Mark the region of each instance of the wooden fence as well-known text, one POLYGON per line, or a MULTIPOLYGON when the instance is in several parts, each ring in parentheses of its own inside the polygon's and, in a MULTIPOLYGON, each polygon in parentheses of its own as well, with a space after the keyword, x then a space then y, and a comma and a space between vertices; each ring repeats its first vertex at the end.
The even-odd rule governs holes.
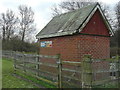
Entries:
POLYGON ((120 82, 120 61, 118 56, 115 57, 111 59, 93 59, 92 60, 91 55, 85 55, 84 59, 82 63, 83 63, 82 66, 83 64, 82 68, 83 74, 83 78, 82 78, 84 82, 82 82, 82 84, 83 88, 87 88, 86 87, 90 88, 98 86, 102 86, 102 85, 106 86, 104 85, 109 84, 111 85, 115 83, 116 84, 116 88, 120 88, 120 84, 119 86, 120 82))
POLYGON ((38 79, 53 85, 59 88, 91 88, 100 85, 104 85, 109 83, 110 82, 114 82, 118 84, 117 87, 119 87, 120 81, 119 83, 120 69, 120 64, 119 57, 116 57, 112 59, 101 60, 97 59, 93 59, 92 60, 91 55, 85 55, 83 60, 82 62, 64 61, 61 60, 60 55, 51 56, 41 55, 36 55, 19 53, 17 52, 3 51, 3 57, 7 57, 8 58, 12 57, 14 60, 14 68, 15 72, 21 72, 25 74, 25 75, 29 75, 34 77, 38 79))

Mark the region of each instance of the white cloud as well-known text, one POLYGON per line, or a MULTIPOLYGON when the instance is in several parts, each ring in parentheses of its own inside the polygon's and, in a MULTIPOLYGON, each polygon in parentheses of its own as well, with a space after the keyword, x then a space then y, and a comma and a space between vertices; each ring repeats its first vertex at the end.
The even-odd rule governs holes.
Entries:
POLYGON ((120 0, 98 0, 101 1, 107 4, 114 4, 118 2, 120 0))
POLYGON ((5 11, 8 9, 1 4, 0 5, 0 10, 1 8, 0 13, 6 12, 5 11))

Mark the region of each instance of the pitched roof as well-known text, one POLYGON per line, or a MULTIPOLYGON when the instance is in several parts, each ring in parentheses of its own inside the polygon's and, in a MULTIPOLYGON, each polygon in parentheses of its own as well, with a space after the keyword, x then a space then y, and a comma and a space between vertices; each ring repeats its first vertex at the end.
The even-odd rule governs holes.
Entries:
MULTIPOLYGON (((97 4, 99 3, 95 3, 95 4, 90 5, 76 10, 66 13, 53 17, 53 19, 39 32, 36 36, 36 38, 45 38, 58 36, 67 35, 75 33, 79 30, 79 33, 85 25, 84 23, 87 23, 92 16, 96 10, 97 8, 101 10, 99 5, 97 4)), ((106 22, 106 23, 108 27, 111 32, 112 33, 113 33, 111 28, 108 22, 106 22)), ((103 17, 105 18, 103 19, 106 19, 104 15, 103 14, 102 12, 103 17)))

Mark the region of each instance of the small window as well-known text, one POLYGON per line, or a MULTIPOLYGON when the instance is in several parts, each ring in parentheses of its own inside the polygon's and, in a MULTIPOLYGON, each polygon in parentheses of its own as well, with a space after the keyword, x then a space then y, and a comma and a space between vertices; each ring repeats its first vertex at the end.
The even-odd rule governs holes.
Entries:
POLYGON ((116 76, 116 72, 110 72, 110 76, 116 76))

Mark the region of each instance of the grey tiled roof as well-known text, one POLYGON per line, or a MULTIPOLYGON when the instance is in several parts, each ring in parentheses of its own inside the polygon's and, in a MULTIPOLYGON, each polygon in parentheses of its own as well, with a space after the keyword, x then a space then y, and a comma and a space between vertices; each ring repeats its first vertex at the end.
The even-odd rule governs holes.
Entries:
POLYGON ((39 33, 35 36, 48 35, 53 34, 63 31, 61 32, 73 31, 79 29, 79 28, 81 25, 85 20, 94 8, 96 5, 97 4, 92 4, 94 5, 90 5, 76 10, 66 13, 53 17, 53 18, 39 33))
MULTIPOLYGON (((78 29, 80 29, 86 20, 90 15, 97 5, 99 3, 95 3, 95 4, 90 5, 76 10, 66 13, 53 17, 53 19, 39 32, 36 36, 36 38, 43 38, 52 37, 66 35, 75 33, 78 29)), ((109 25, 107 21, 108 28, 109 27, 111 26, 109 25)))

